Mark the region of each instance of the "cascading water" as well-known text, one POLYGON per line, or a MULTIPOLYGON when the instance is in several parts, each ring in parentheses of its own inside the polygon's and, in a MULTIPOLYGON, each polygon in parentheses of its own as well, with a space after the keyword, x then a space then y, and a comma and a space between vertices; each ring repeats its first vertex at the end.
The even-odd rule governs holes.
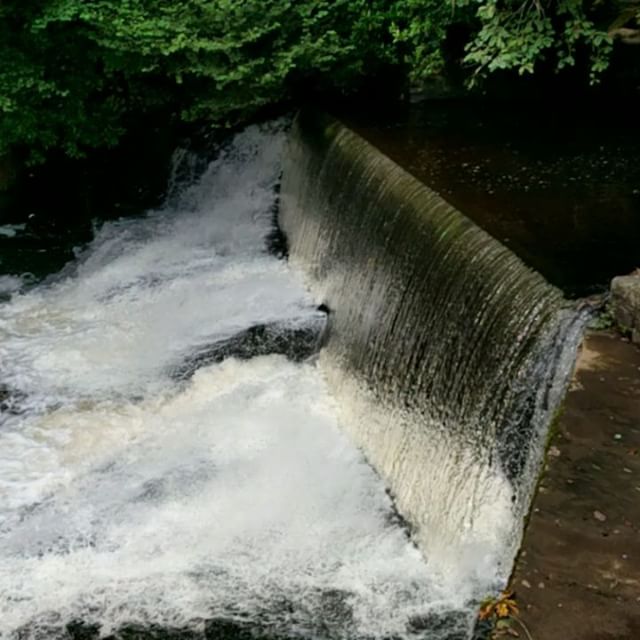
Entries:
POLYGON ((355 133, 330 118, 307 111, 297 118, 284 171, 280 222, 290 241, 291 262, 307 272, 312 290, 331 310, 327 344, 319 360, 337 400, 341 421, 392 490, 399 511, 412 526, 414 535, 437 582, 458 590, 463 583, 478 596, 491 585, 503 586, 508 577, 538 472, 547 430, 562 397, 573 365, 585 318, 539 275, 526 267, 516 256, 355 133))
POLYGON ((102 224, 90 245, 60 274, 20 292, 20 279, 3 280, 12 296, 0 308, 0 637, 13 640, 108 636, 126 629, 129 637, 163 637, 160 628, 190 637, 420 638, 457 640, 470 638, 477 600, 504 580, 532 481, 545 424, 557 403, 580 324, 555 292, 497 244, 362 141, 337 125, 324 126, 315 140, 299 121, 285 165, 282 217, 295 260, 311 275, 312 296, 295 271, 267 251, 286 134, 277 126, 247 129, 205 168, 183 156, 164 207, 145 216, 102 224), (381 480, 340 428, 344 425, 389 485, 423 552, 410 543, 381 480), (329 339, 318 360, 308 357, 324 322, 321 301, 331 306, 329 339))
POLYGON ((419 553, 397 521, 383 484, 338 427, 334 405, 314 361, 293 362, 278 354, 244 360, 209 358, 183 375, 182 364, 255 326, 288 328, 317 327, 322 314, 291 268, 265 251, 265 239, 270 233, 285 134, 271 127, 251 128, 236 137, 196 182, 170 197, 166 206, 143 217, 105 223, 69 269, 0 305, 0 377, 4 397, 0 431, 0 636, 4 638, 69 638, 79 629, 107 635, 123 627, 140 629, 177 628, 214 638, 242 636, 238 628, 291 637, 377 637, 405 634, 409 619, 462 607, 465 598, 433 582, 419 553))

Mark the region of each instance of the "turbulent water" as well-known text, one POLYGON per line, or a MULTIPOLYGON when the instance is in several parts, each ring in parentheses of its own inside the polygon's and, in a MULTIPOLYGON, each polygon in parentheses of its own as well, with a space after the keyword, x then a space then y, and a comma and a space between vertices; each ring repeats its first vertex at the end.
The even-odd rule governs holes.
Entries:
POLYGON ((295 363, 279 354, 248 358, 206 358, 212 347, 256 326, 277 326, 280 332, 318 326, 324 316, 296 272, 267 251, 285 134, 273 126, 248 129, 223 149, 195 181, 174 190, 166 205, 139 218, 106 223, 96 229, 95 238, 63 272, 21 292, 19 278, 4 275, 0 283, 12 296, 0 309, 0 638, 66 638, 79 622, 106 635, 124 627, 188 629, 220 638, 213 620, 224 620, 273 634, 322 638, 402 636, 427 625, 430 637, 467 637, 470 623, 468 601, 479 592, 462 570, 454 585, 438 580, 398 522, 383 483, 339 427, 337 408, 314 358, 295 363))
POLYGON ((328 342, 319 361, 338 400, 340 420, 392 489, 399 511, 413 527, 413 534, 438 582, 454 589, 471 581, 479 592, 489 584, 503 585, 508 577, 539 468, 545 437, 570 375, 585 318, 557 290, 484 231, 359 136, 335 120, 309 112, 298 117, 292 136, 282 187, 281 223, 290 240, 292 262, 307 273, 312 290, 331 310, 328 342))

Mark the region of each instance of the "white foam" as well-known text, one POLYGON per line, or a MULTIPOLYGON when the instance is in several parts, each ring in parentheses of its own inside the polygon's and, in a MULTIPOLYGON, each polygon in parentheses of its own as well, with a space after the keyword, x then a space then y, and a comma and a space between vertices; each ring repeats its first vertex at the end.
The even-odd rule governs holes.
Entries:
POLYGON ((19 290, 23 286, 25 278, 13 275, 0 275, 0 295, 5 295, 13 293, 19 290))
POLYGON ((0 225, 0 236, 11 238, 15 237, 18 233, 24 231, 26 227, 26 224, 7 224, 5 225, 0 225))
POLYGON ((344 371, 326 351, 320 357, 320 366, 330 380, 330 389, 336 389, 337 414, 341 424, 357 444, 366 450, 369 461, 394 489, 395 502, 401 513, 412 525, 414 538, 424 555, 432 578, 443 588, 469 601, 478 600, 506 585, 519 538, 514 535, 513 489, 509 481, 499 470, 478 457, 477 452, 449 432, 445 425, 427 421, 423 416, 382 405, 364 385, 344 371))
POLYGON ((290 364, 277 355, 242 362, 229 360, 219 366, 199 370, 184 391, 125 407, 106 402, 86 409, 62 410, 31 421, 26 430, 51 452, 49 461, 26 456, 19 476, 39 483, 42 502, 3 534, 0 569, 0 619, 5 630, 16 629, 49 611, 100 622, 108 627, 134 621, 184 625, 195 619, 233 612, 263 612, 285 599, 297 610, 317 610, 323 591, 345 591, 355 619, 351 623, 359 633, 402 632, 409 617, 451 603, 429 578, 418 551, 408 543, 402 530, 388 522, 390 503, 379 480, 337 428, 332 403, 314 366, 290 364))
POLYGON ((277 355, 224 363, 198 370, 189 383, 177 384, 167 373, 171 365, 196 348, 259 322, 298 320, 314 313, 315 304, 289 267, 264 253, 283 135, 251 127, 209 168, 199 182, 147 217, 104 224, 71 272, 0 305, 0 381, 16 393, 19 413, 7 414, 0 430, 0 635, 11 637, 24 627, 30 635, 47 637, 47 625, 63 625, 71 619, 99 622, 104 633, 125 623, 195 625, 204 618, 241 616, 301 634, 341 637, 402 635, 411 618, 463 607, 464 592, 433 580, 421 555, 391 518, 392 508, 382 483, 339 429, 334 404, 314 363, 294 364, 277 355))
POLYGON ((137 396, 166 383, 161 373, 189 351, 257 323, 288 319, 311 312, 312 300, 285 264, 264 253, 265 236, 270 229, 274 187, 278 179, 282 134, 274 134, 265 145, 265 134, 253 129, 245 132, 234 146, 215 161, 197 184, 187 189, 172 207, 150 213, 146 218, 105 223, 81 258, 76 275, 24 294, 0 310, 0 377, 4 383, 25 390, 33 400, 46 397, 55 402, 80 396, 93 397, 97 394, 137 396))

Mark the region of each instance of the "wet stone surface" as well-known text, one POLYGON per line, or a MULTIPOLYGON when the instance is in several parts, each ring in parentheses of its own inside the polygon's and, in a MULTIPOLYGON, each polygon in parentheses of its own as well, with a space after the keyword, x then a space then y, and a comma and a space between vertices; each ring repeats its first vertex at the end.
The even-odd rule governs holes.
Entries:
POLYGON ((616 335, 605 333, 592 333, 586 337, 572 385, 552 443, 511 585, 519 601, 523 619, 536 640, 559 638, 563 640, 637 640, 640 636, 640 349, 616 335))

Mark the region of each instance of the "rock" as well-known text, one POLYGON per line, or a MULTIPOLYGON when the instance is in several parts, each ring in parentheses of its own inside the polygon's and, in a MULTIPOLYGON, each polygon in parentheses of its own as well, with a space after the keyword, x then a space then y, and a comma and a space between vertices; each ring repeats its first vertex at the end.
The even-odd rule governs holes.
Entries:
MULTIPOLYGON (((275 354, 285 355, 288 359, 299 362, 312 356, 321 348, 327 325, 327 314, 325 305, 321 305, 316 314, 301 318, 297 323, 274 322, 255 325, 226 338, 201 346, 198 350, 182 356, 180 361, 170 366, 168 373, 175 380, 189 380, 199 368, 221 362, 227 358, 235 357, 240 360, 247 360, 256 356, 275 354)), ((0 386, 0 402, 2 402, 2 386, 0 386)))
POLYGON ((629 275, 616 277, 612 280, 611 287, 611 298, 610 302, 612 314, 617 325, 622 329, 631 333, 632 342, 640 344, 640 271, 636 270, 635 272, 629 275))
POLYGON ((606 521, 607 519, 606 515, 601 512, 596 510, 593 513, 594 518, 599 521, 602 522, 606 521))

